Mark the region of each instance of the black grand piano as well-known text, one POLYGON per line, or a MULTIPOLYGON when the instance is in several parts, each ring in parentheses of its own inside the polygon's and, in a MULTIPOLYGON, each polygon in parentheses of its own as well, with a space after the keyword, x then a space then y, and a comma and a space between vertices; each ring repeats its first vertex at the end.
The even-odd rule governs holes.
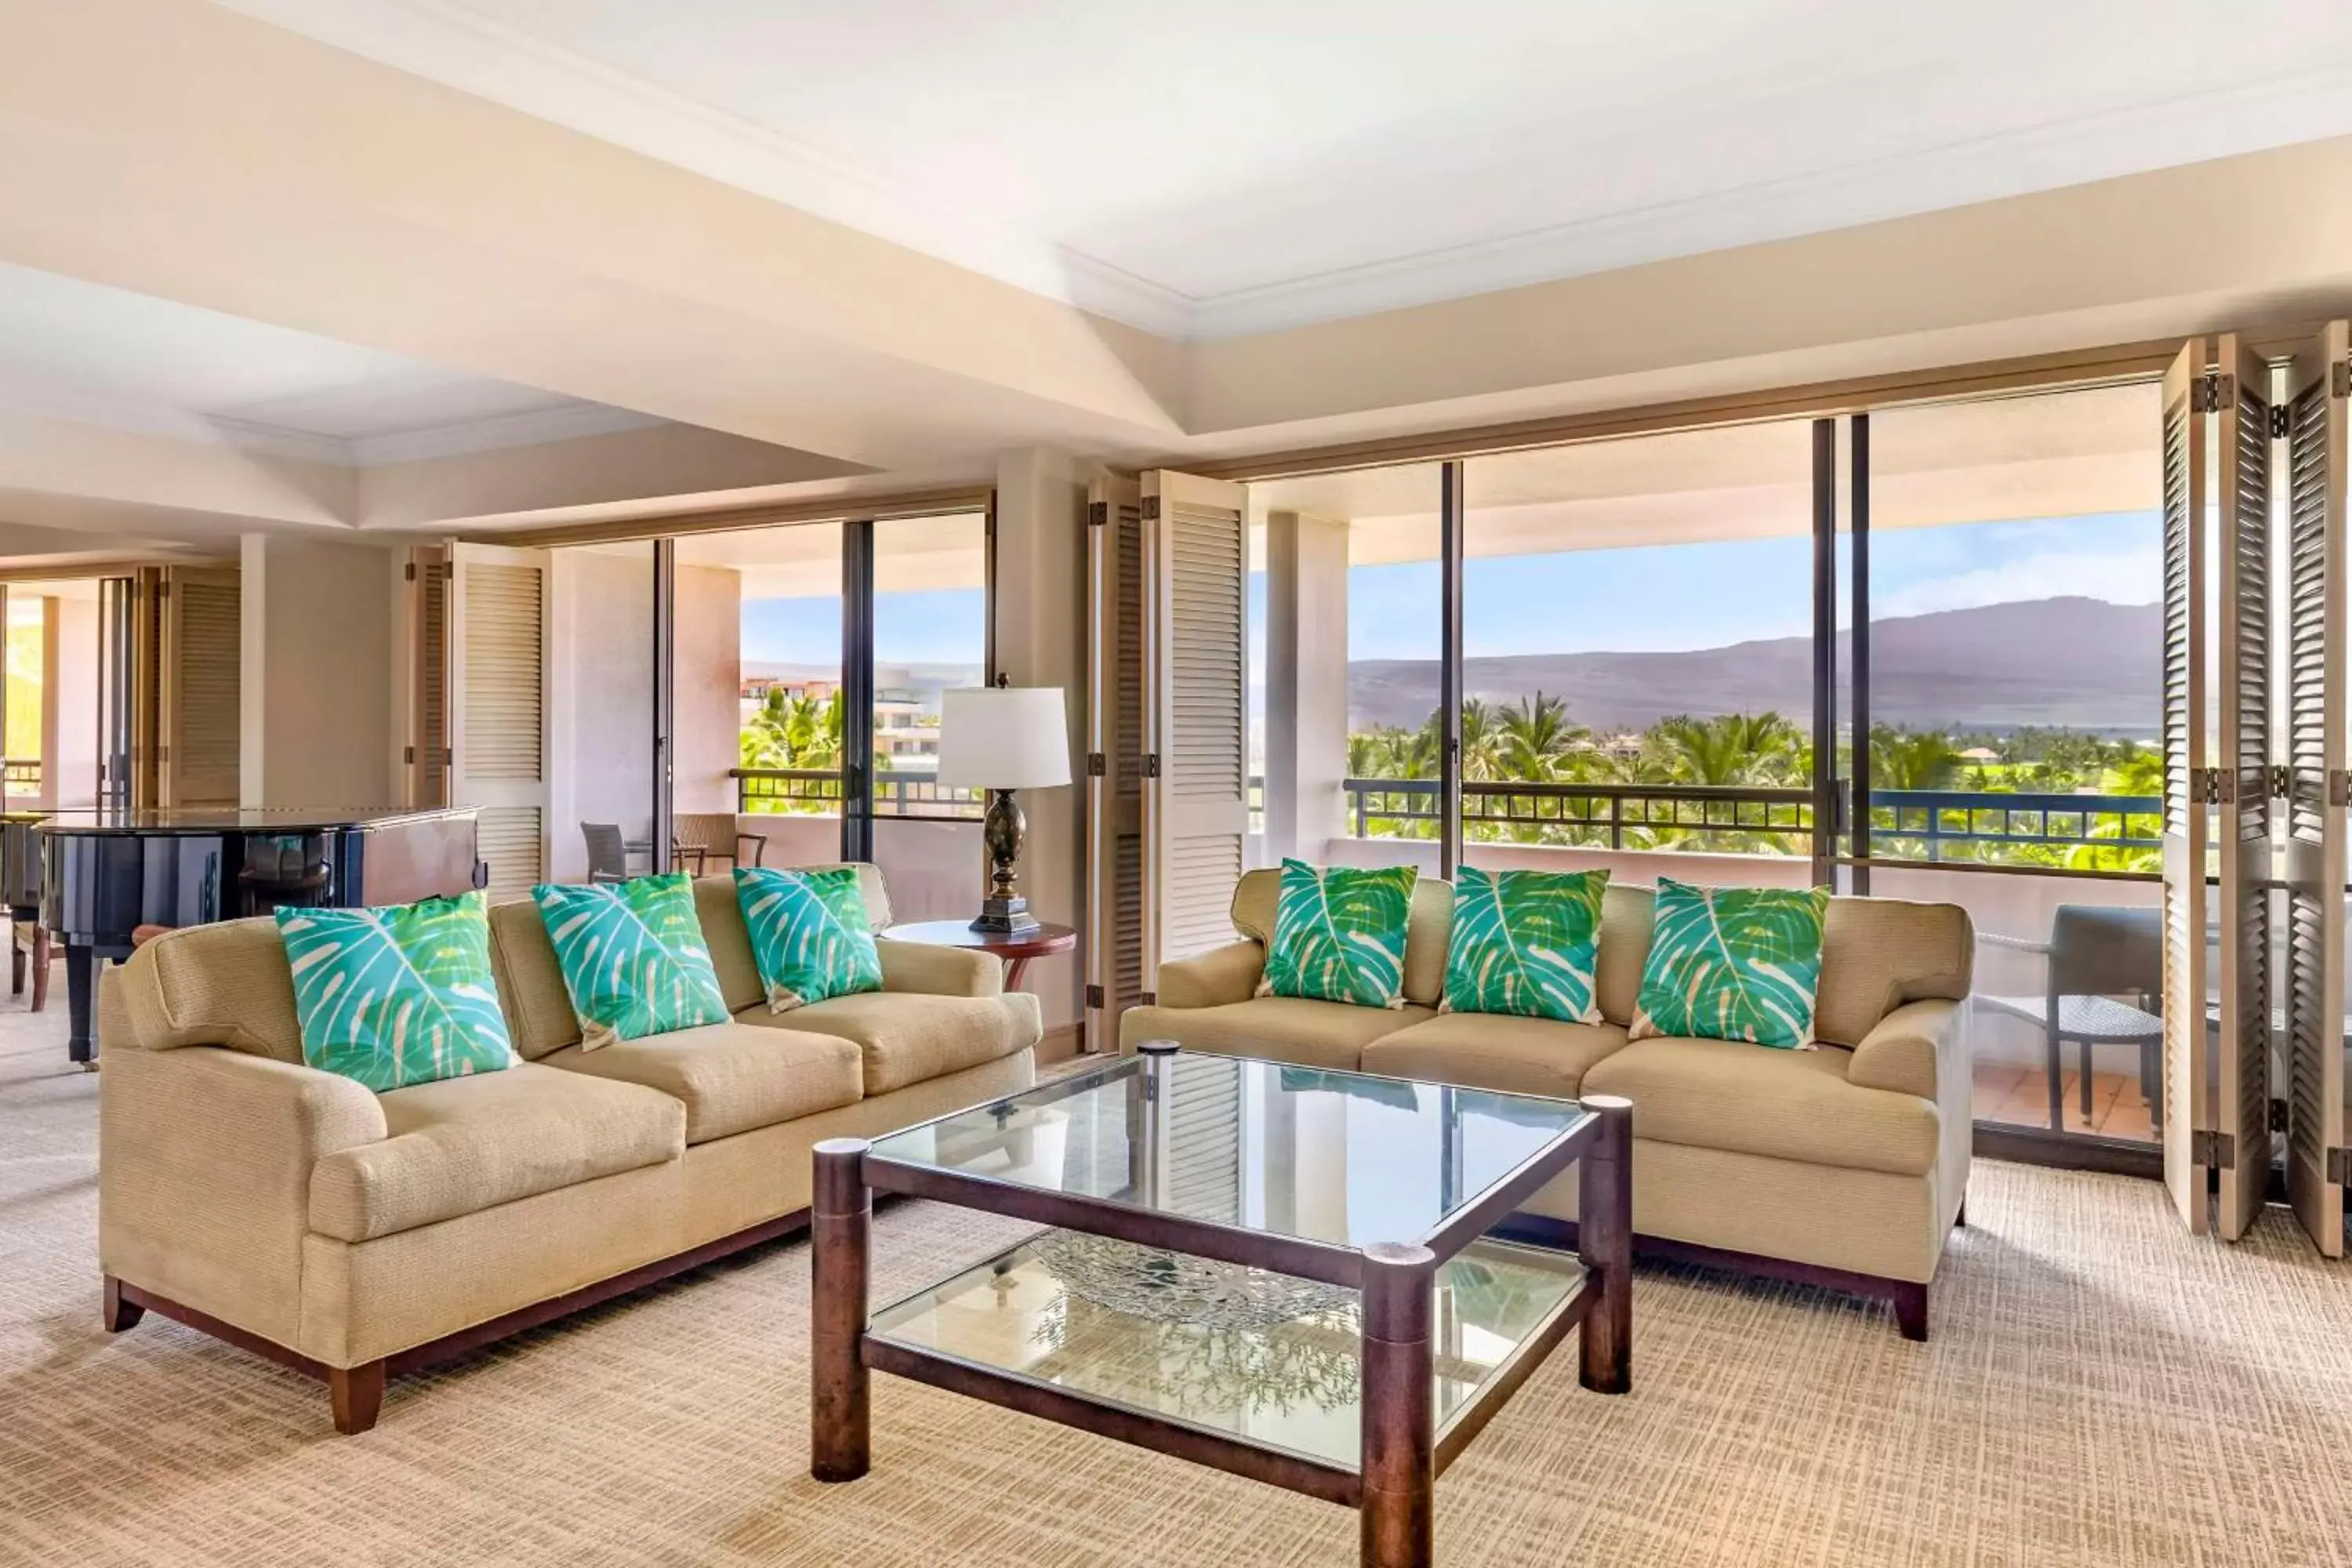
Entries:
POLYGON ((434 810, 195 809, 59 811, 38 825, 42 858, 40 921, 65 946, 72 1060, 94 1061, 93 983, 100 962, 128 957, 141 926, 179 927, 268 913, 279 907, 363 907, 454 895, 482 884, 473 807, 434 810))

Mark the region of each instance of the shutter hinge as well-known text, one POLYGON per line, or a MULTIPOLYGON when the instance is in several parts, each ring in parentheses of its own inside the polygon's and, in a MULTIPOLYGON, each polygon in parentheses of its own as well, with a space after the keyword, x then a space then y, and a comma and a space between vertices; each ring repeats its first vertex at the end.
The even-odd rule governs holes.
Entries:
POLYGON ((2192 1163, 2204 1167, 2220 1169, 2235 1166, 2235 1140, 2233 1135, 2225 1131, 2205 1130, 2192 1133, 2192 1163))
POLYGON ((1087 756, 1086 770, 1087 777, 1104 777, 1108 775, 1107 756, 1101 752, 1090 752, 1087 756))
POLYGON ((2199 388, 2192 395, 2192 411, 2210 413, 2219 412, 2230 406, 2234 395, 2234 380, 2222 377, 2218 372, 2207 372, 2199 388))
POLYGON ((2234 804, 2236 797, 2235 776, 2229 769, 2209 768, 2192 770, 2191 797, 2210 805, 2234 804))
POLYGON ((1157 991, 1146 990, 1139 993, 1139 1005, 1157 1005, 1157 991))
POLYGON ((2269 793, 2273 798, 2284 799, 2290 798, 2292 791, 2292 772, 2286 764, 2273 764, 2269 771, 2269 793))
POLYGON ((2352 1186, 2352 1147, 2336 1147, 2326 1151, 2326 1179, 2332 1184, 2342 1186, 2352 1186))
POLYGON ((1160 758, 1158 752, 1149 752, 1142 757, 1142 775, 1147 778, 1156 779, 1161 776, 1160 758))
POLYGON ((1107 1001, 1105 988, 1098 984, 1088 984, 1085 989, 1085 1005, 1091 1009, 1101 1010, 1107 1005, 1107 1001))
POLYGON ((2268 433, 2273 438, 2285 438, 2291 434, 2291 416, 2289 408, 2284 405, 2273 405, 2269 411, 2268 433))
POLYGON ((1141 499, 1139 511, 1142 520, 1148 521, 1157 521, 1160 515, 1160 499, 1157 496, 1148 496, 1141 499))
POLYGON ((2339 362, 2331 366, 2330 393, 2333 397, 2339 400, 2352 398, 2352 362, 2339 362))
POLYGON ((2288 1101, 2283 1098, 2273 1098, 2268 1102, 2268 1130, 2273 1133, 2287 1132, 2290 1129, 2290 1110, 2288 1101))
POLYGON ((2352 801, 2352 778, 2345 769, 2329 769, 2326 775, 2326 805, 2335 807, 2343 807, 2352 801))
POLYGON ((1107 502, 1090 502, 1087 509, 1087 521, 1089 526, 1105 526, 1108 519, 1108 507, 1107 502))
POLYGON ((411 745, 404 747, 404 755, 403 760, 404 764, 414 764, 416 761, 416 748, 411 745))

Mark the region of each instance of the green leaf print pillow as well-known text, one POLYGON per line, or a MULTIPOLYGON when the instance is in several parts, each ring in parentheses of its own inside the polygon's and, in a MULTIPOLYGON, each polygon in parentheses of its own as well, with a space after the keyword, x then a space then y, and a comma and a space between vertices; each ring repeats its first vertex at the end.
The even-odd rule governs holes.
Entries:
POLYGON ((730 1016, 697 918, 689 878, 684 872, 643 876, 618 884, 540 885, 532 889, 583 1029, 583 1049, 593 1050, 623 1040, 728 1021, 730 1016))
POLYGON ((759 974, 772 1011, 779 1013, 835 996, 883 988, 879 957, 855 867, 809 870, 737 868, 734 874, 738 900, 747 925, 759 974))
POLYGON ((1661 879, 1656 895, 1654 933, 1629 1038, 1677 1035, 1744 1041, 1781 1048, 1811 1048, 1828 889, 1700 889, 1661 879))
POLYGON ((1280 869, 1276 921, 1258 994, 1314 999, 1389 1008, 1402 1008, 1405 944, 1417 870, 1412 867, 1363 869, 1339 868, 1318 868, 1287 858, 1280 869))
POLYGON ((1569 872, 1516 869, 1492 871, 1465 866, 1457 873, 1442 1011, 1511 1015, 1579 1023, 1596 1023, 1595 977, 1602 904, 1610 873, 1605 869, 1569 872))
POLYGON ((484 895, 476 891, 396 907, 366 909, 278 909, 275 915, 290 964, 305 1063, 352 1079, 378 1092, 513 1066, 516 1058, 493 982, 484 895))

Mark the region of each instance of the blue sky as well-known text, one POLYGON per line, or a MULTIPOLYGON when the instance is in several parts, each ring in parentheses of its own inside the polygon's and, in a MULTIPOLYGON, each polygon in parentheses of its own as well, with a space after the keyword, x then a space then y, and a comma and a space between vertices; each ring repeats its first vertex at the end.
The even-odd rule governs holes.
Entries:
MULTIPOLYGON (((1759 638, 1805 635, 1810 624, 1810 540, 1792 538, 1471 559, 1465 576, 1465 651, 1472 655, 1706 648, 1759 638)), ((1882 618, 2073 593, 2121 603, 2153 603, 2161 595, 2160 539, 2156 513, 2137 512, 1998 523, 1884 530, 1873 534, 1873 613, 1882 618)), ((1439 647, 1438 574, 1434 562, 1352 568, 1349 576, 1350 658, 1436 658, 1439 647)), ((887 663, 979 663, 984 651, 983 603, 979 589, 957 589, 877 595, 877 658, 887 663)), ((840 613, 838 597, 751 600, 743 607, 743 658, 754 661, 833 664, 839 658, 840 613)), ((1251 579, 1254 658, 1263 659, 1264 577, 1251 579)))

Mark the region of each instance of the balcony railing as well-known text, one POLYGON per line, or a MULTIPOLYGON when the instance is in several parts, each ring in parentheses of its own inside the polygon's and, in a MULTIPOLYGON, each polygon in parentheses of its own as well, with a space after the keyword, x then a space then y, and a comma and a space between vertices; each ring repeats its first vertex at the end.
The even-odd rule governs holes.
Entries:
POLYGON ((43 764, 40 759, 0 759, 0 790, 8 795, 37 795, 42 787, 43 764))
MULTIPOLYGON (((845 785, 841 770, 740 768, 730 770, 737 784, 737 811, 741 814, 840 814, 845 785)), ((874 775, 873 810, 875 816, 910 820, 979 821, 986 813, 982 791, 939 784, 929 773, 877 771, 874 775)))
MULTIPOLYGON (((1464 830, 1468 840, 1613 849, 1674 848, 1799 855, 1808 852, 1813 829, 1813 794, 1803 788, 1471 781, 1464 784, 1464 830)), ((2157 796, 1874 790, 1870 826, 1874 855, 1886 859, 2032 865, 2048 870, 2096 855, 2105 869, 2129 869, 2160 851, 2160 799, 2157 796)), ((1433 779, 1349 778, 1344 782, 1354 837, 1436 837, 1441 783, 1433 779)))

